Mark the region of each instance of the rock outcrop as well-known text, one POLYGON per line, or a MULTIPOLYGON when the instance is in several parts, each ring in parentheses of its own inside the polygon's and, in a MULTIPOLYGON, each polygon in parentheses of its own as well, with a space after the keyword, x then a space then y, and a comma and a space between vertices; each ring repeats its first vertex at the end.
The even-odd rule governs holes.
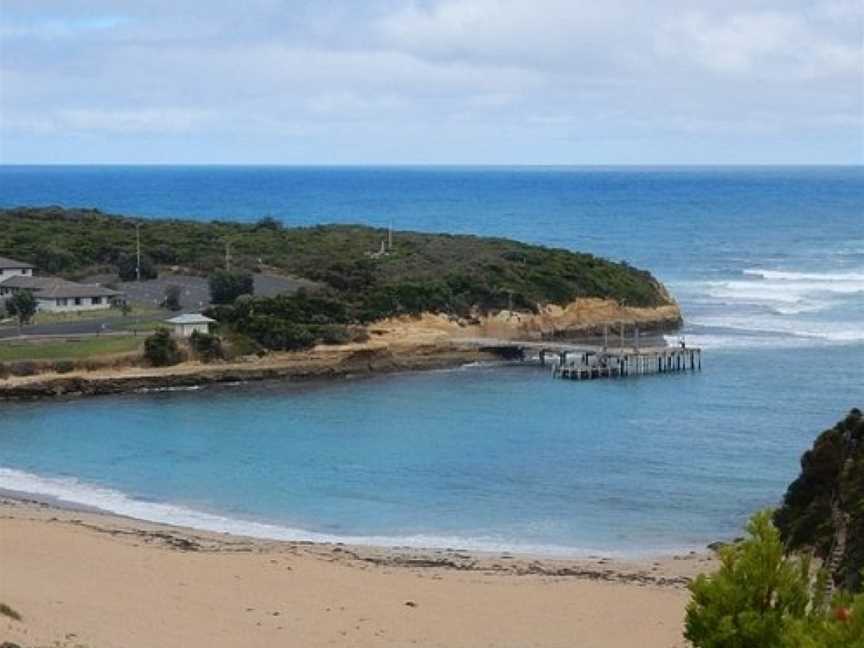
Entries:
POLYGON ((788 487, 782 507, 775 513, 775 523, 781 531, 781 536, 791 549, 811 549, 824 560, 835 583, 847 589, 861 590, 861 572, 864 567, 864 417, 859 409, 853 409, 846 417, 832 428, 821 433, 811 448, 801 458, 801 475, 788 487))

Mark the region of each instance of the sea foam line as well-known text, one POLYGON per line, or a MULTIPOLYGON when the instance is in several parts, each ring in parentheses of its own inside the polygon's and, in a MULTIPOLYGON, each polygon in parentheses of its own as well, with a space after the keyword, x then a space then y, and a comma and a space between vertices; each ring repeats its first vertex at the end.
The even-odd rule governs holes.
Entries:
POLYGON ((419 549, 456 549, 487 553, 513 553, 574 558, 591 556, 634 557, 684 552, 699 548, 694 546, 656 548, 641 548, 635 551, 577 548, 558 545, 511 542, 490 537, 470 537, 417 534, 402 536, 384 536, 336 535, 260 522, 227 517, 166 503, 150 502, 134 499, 117 490, 84 483, 74 477, 45 477, 15 469, 0 467, 0 489, 24 495, 51 498, 61 504, 84 506, 140 520, 204 531, 263 539, 298 542, 303 541, 329 544, 344 543, 354 545, 419 549))

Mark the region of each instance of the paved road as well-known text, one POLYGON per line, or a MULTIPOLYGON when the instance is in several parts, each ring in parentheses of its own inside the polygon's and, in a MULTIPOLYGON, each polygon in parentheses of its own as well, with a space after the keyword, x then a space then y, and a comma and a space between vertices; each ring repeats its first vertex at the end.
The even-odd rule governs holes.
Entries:
MULTIPOLYGON (((26 335, 68 335, 91 334, 102 332, 111 332, 120 327, 124 330, 128 330, 132 324, 154 320, 154 315, 149 316, 120 318, 116 317, 109 318, 87 319, 31 325, 25 326, 22 332, 26 335)), ((13 324, 0 324, 0 339, 13 338, 19 335, 18 327, 13 324)))

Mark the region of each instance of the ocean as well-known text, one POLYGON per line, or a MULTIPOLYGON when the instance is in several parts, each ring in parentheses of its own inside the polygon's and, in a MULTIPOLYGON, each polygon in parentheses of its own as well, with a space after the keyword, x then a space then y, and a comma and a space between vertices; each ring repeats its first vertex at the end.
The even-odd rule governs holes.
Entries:
POLYGON ((554 380, 537 366, 477 365, 451 370, 309 384, 263 383, 63 401, 0 405, 0 489, 22 491, 147 519, 266 537, 569 555, 631 555, 680 552, 739 535, 751 512, 777 504, 814 437, 854 406, 864 406, 864 167, 513 168, 509 167, 5 167, 0 167, 0 207, 53 204, 144 216, 252 221, 271 215, 289 225, 350 221, 404 229, 502 236, 627 260, 663 279, 683 307, 687 343, 704 347, 703 372, 581 383, 554 380))

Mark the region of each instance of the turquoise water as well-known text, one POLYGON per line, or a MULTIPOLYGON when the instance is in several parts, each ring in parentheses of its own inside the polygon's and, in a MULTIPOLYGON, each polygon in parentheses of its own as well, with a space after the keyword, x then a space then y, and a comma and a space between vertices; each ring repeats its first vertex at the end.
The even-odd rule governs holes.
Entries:
POLYGON ((3 404, 0 413, 0 488, 33 492, 140 517, 265 536, 576 554, 674 551, 737 535, 751 511, 775 503, 798 470, 798 458, 815 435, 864 399, 864 173, 859 169, 486 169, 86 168, 0 167, 0 205, 58 203, 148 215, 229 216, 250 221, 268 212, 292 224, 325 221, 394 222, 395 227, 505 235, 627 259, 651 269, 678 295, 685 313, 687 340, 707 349, 702 373, 583 383, 556 381, 534 366, 475 366, 456 370, 304 385, 256 384, 33 404, 3 404))

